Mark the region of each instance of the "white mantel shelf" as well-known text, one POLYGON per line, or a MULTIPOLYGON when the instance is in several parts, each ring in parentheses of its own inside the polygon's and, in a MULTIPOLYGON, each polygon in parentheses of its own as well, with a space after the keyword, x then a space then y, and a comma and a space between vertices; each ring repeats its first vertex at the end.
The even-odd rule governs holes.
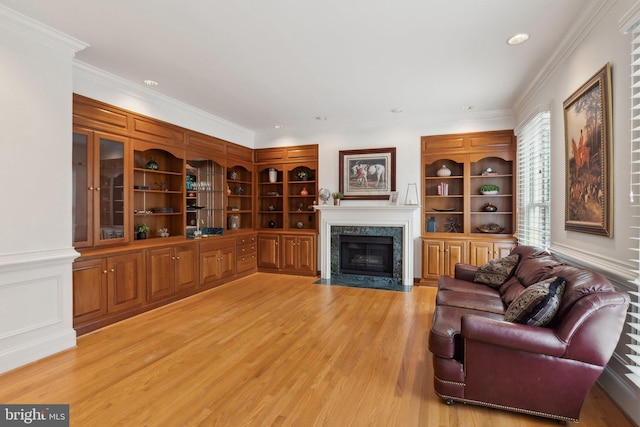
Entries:
POLYGON ((413 286, 413 270, 414 248, 412 236, 414 227, 415 213, 420 209, 419 205, 389 205, 317 205, 313 207, 320 212, 320 248, 321 278, 329 280, 331 276, 331 226, 348 226, 352 225, 363 226, 394 227, 403 227, 403 286, 408 287, 413 286))

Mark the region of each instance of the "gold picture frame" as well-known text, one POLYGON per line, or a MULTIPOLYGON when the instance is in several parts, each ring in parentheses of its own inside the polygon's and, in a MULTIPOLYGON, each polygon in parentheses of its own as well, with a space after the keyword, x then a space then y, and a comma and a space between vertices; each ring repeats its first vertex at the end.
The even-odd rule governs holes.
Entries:
POLYGON ((612 237, 612 217, 611 213, 612 193, 611 166, 610 168, 612 139, 611 130, 611 65, 608 63, 576 91, 563 104, 566 160, 565 169, 566 182, 565 193, 565 230, 612 237))

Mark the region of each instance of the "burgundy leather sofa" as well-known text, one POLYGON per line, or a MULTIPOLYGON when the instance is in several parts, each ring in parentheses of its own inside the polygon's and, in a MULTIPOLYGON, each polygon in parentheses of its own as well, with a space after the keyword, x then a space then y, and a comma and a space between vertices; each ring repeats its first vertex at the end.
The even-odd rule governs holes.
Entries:
POLYGON ((585 398, 611 357, 619 339, 624 324, 629 302, 629 294, 618 290, 600 274, 564 263, 546 252, 528 246, 518 246, 511 254, 519 254, 520 258, 513 276, 496 289, 486 285, 473 282, 476 267, 464 264, 457 264, 454 277, 442 276, 439 280, 435 311, 429 337, 429 349, 433 355, 434 381, 435 392, 449 404, 458 401, 568 421, 577 422, 585 398), (505 310, 527 287, 542 280, 556 276, 565 277, 565 286, 558 309, 551 324, 541 327, 504 321, 505 310))

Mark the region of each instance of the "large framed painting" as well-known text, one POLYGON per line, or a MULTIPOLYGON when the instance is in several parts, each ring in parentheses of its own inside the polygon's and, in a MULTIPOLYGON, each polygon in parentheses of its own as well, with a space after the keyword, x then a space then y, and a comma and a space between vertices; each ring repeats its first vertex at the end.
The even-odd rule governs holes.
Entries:
POLYGON ((611 79, 610 64, 608 63, 563 103, 564 113, 566 162, 565 215, 565 229, 567 230, 612 237, 612 221, 611 208, 612 186, 610 161, 612 140, 611 131, 611 79))
POLYGON ((389 199, 391 193, 396 190, 395 173, 395 162, 396 148, 383 148, 381 149, 370 149, 339 151, 339 182, 340 190, 344 195, 344 199, 389 199))

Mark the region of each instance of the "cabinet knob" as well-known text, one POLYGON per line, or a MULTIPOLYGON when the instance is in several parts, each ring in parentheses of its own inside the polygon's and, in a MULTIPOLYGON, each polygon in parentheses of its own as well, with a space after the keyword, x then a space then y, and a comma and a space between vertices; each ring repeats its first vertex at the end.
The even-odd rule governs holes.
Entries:
POLYGON ((174 258, 177 260, 180 260, 180 257, 178 256, 174 258))
POLYGON ((105 269, 104 271, 103 269, 103 273, 106 274, 109 272, 105 269))
POLYGON ((177 258, 174 256, 173 255, 171 259, 174 260, 177 258))
POLYGON ((90 186, 89 185, 88 190, 93 191, 94 189, 94 187, 90 186))
POLYGON ((96 191, 100 191, 102 189, 100 187, 96 187, 95 189, 96 191))
POLYGON ((110 269, 111 272, 115 272, 115 269, 113 268, 110 269))

